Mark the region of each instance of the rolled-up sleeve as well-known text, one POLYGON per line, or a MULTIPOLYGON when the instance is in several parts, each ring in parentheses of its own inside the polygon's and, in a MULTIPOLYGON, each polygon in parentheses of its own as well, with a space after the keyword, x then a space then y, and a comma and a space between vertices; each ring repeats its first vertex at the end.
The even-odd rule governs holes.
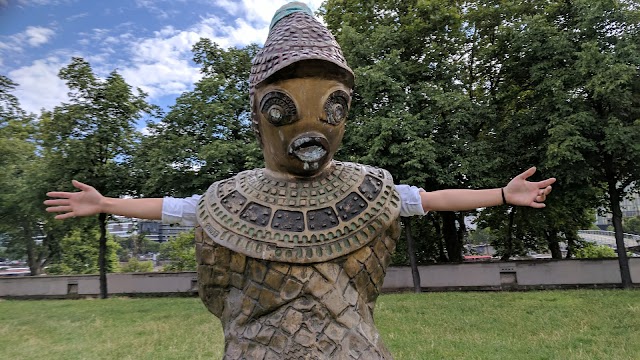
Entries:
POLYGON ((420 193, 424 189, 413 186, 405 185, 396 185, 396 189, 400 195, 401 201, 400 216, 405 217, 421 215, 425 215, 426 213, 423 208, 420 193))
POLYGON ((185 198, 163 197, 162 216, 162 222, 168 224, 174 224, 186 226, 194 226, 197 224, 196 215, 196 210, 198 202, 200 201, 201 195, 192 195, 191 197, 185 198))

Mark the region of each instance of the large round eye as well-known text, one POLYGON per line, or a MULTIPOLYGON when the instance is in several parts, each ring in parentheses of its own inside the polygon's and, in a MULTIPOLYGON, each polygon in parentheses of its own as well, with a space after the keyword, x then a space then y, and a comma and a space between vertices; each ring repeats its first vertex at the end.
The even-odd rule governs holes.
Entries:
POLYGON ((340 123, 346 119, 348 111, 349 101, 349 96, 345 91, 339 90, 332 93, 328 98, 325 104, 324 108, 326 115, 326 120, 329 124, 336 125, 340 123))
POLYGON ((260 106, 263 116, 271 123, 276 126, 280 126, 293 123, 298 120, 297 110, 294 101, 288 96, 282 92, 274 91, 268 93, 262 98, 260 106))

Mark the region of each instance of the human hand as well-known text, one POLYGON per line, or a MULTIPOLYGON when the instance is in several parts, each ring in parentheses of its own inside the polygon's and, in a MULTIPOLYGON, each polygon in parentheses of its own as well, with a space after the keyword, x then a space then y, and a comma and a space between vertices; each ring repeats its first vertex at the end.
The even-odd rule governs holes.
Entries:
POLYGON ((89 216, 97 214, 101 212, 101 208, 104 198, 96 189, 91 186, 72 179, 73 186, 81 191, 79 192, 48 192, 47 196, 57 199, 50 199, 43 202, 47 206, 46 211, 51 212, 62 213, 54 217, 59 220, 81 216, 89 216))
POLYGON ((536 167, 532 167, 511 180, 504 189, 504 193, 507 203, 513 205, 529 206, 535 208, 543 208, 546 206, 544 202, 552 189, 551 185, 557 180, 555 178, 551 178, 537 182, 530 182, 525 180, 536 172, 536 167))

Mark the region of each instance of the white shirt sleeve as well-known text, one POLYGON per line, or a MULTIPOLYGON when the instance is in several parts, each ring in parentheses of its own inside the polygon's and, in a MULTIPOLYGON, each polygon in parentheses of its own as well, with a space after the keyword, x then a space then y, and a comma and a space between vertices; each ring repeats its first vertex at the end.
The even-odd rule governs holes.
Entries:
MULTIPOLYGON (((177 224, 185 226, 196 226, 197 222, 196 217, 196 210, 198 202, 200 201, 201 195, 192 195, 191 197, 185 198, 164 197, 163 201, 162 214, 162 222, 168 224, 177 224)), ((420 192, 425 190, 414 186, 404 185, 396 185, 396 190, 400 193, 401 203, 400 216, 404 217, 422 215, 426 214, 422 206, 420 192)))
POLYGON ((425 190, 414 186, 404 185, 396 185, 396 190, 399 192, 401 200, 400 216, 405 217, 420 215, 424 215, 426 214, 422 206, 422 201, 420 196, 420 192, 425 190))
POLYGON ((162 216, 162 222, 168 224, 176 224, 186 226, 193 226, 197 225, 196 214, 197 205, 202 195, 193 195, 191 197, 185 198, 163 197, 162 216))

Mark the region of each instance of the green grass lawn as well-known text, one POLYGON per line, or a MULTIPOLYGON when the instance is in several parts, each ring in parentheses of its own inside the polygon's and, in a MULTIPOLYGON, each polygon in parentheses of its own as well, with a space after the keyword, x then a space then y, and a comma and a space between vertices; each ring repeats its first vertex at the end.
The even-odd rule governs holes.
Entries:
MULTIPOLYGON (((376 312, 376 322, 386 344, 397 360, 412 359, 640 359, 640 290, 576 290, 571 291, 521 292, 499 292, 396 294, 380 296, 376 312)), ((197 298, 116 298, 105 300, 78 300, 0 301, 0 359, 222 359, 223 335, 218 320, 206 310, 197 298)))

